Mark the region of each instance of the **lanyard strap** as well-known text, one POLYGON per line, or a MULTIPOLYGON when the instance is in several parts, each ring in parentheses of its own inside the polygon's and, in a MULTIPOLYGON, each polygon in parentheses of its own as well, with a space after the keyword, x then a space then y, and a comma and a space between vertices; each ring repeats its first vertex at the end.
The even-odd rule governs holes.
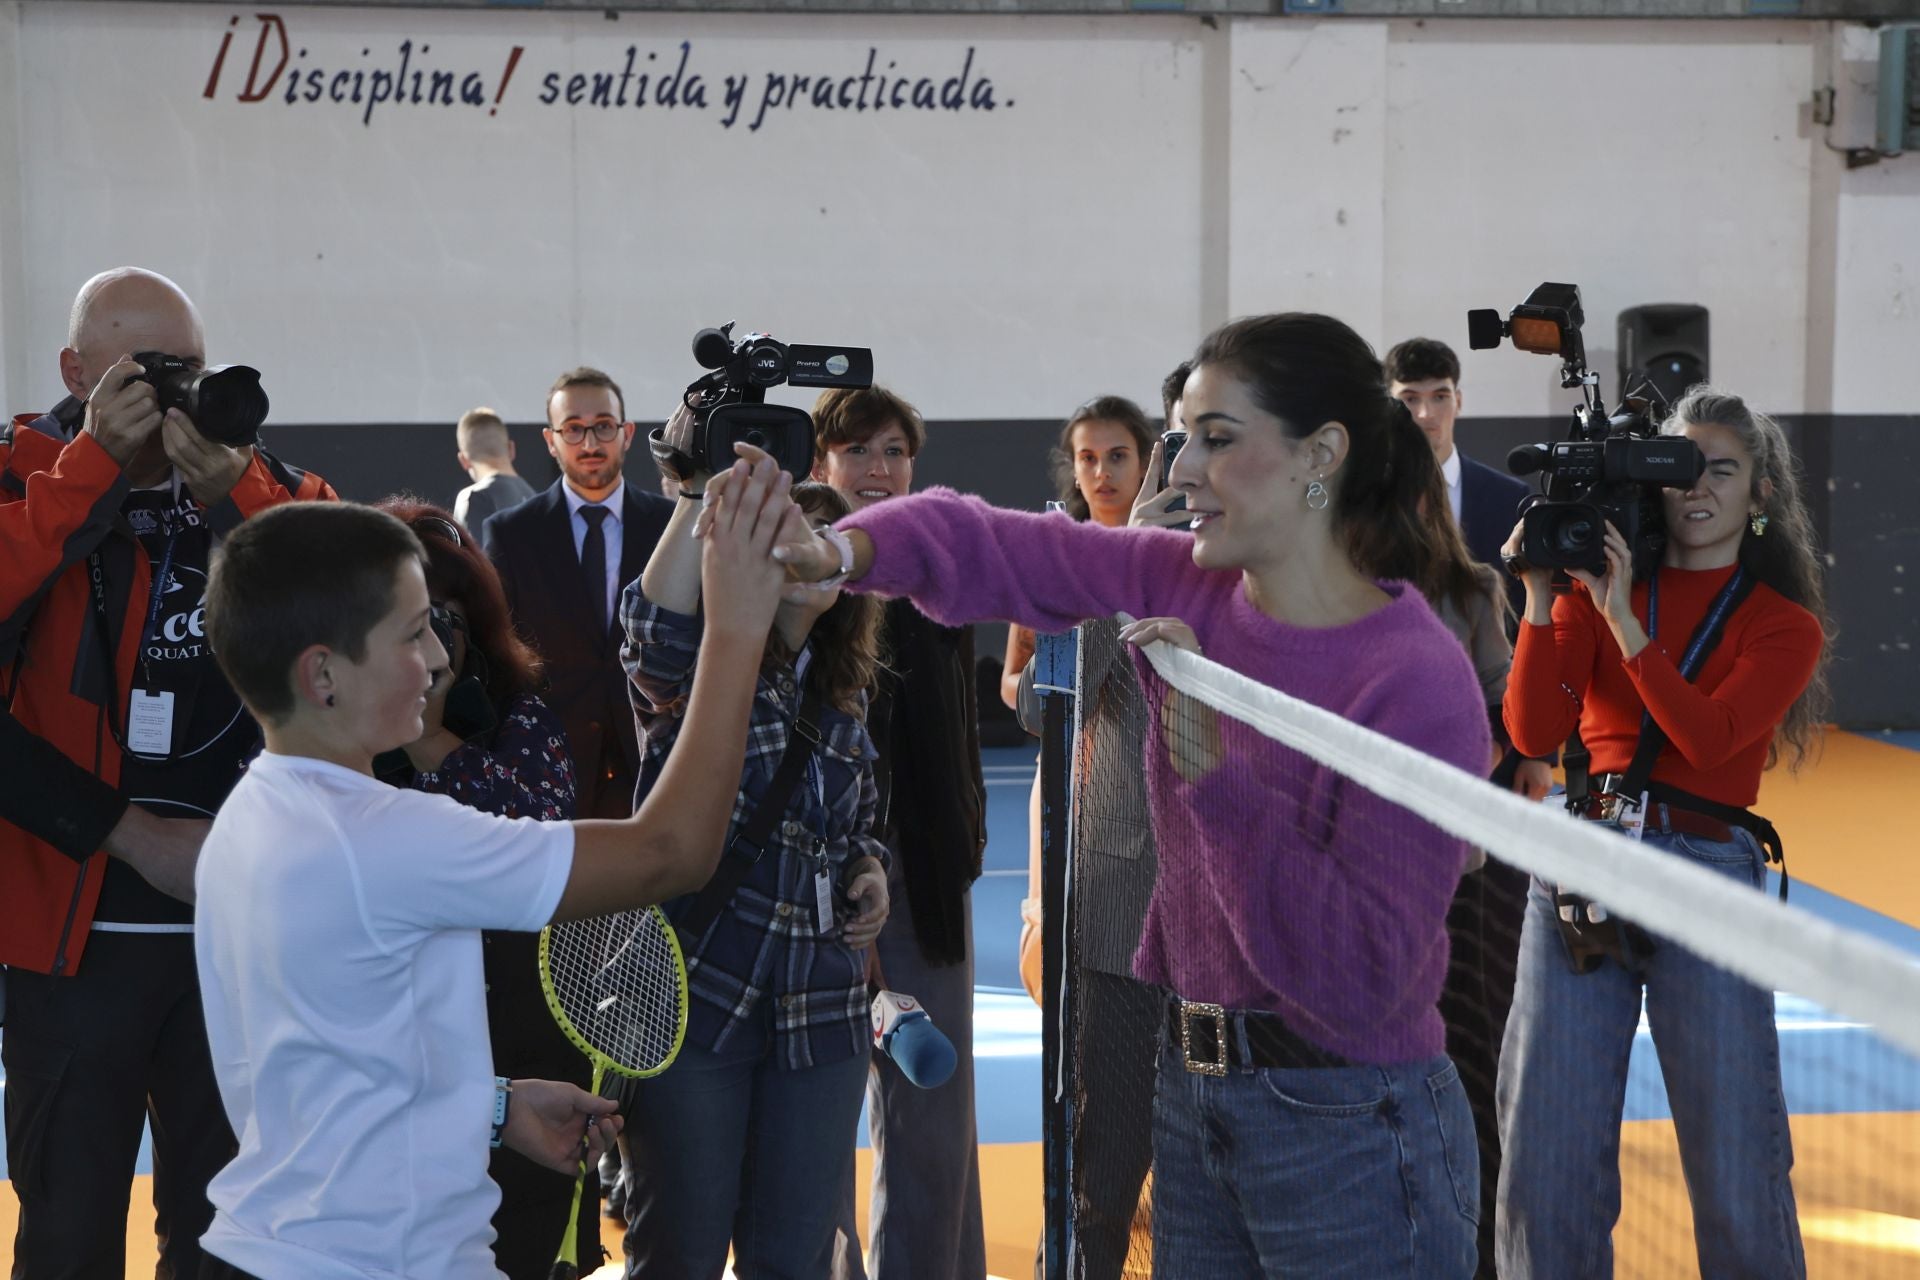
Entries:
POLYGON ((171 573, 180 529, 171 510, 162 517, 166 540, 160 562, 154 570, 150 591, 150 604, 139 642, 138 654, 150 687, 152 678, 148 649, 156 637, 158 623, 171 573))
MULTIPOLYGON (((94 610, 104 662, 107 695, 106 721, 116 743, 125 754, 150 763, 158 763, 166 758, 135 753, 127 744, 118 728, 119 696, 111 621, 104 580, 104 568, 100 549, 96 546, 88 555, 89 576, 94 610)), ((177 471, 173 480, 173 503, 160 515, 166 538, 161 558, 150 584, 150 604, 139 638, 138 655, 150 688, 152 677, 148 648, 154 638, 183 523, 177 518, 180 484, 177 471)), ((144 550, 144 543, 135 542, 144 550)))
POLYGON ((674 923, 686 950, 693 950, 767 848, 776 823, 785 809, 825 732, 820 725, 824 703, 814 691, 803 686, 799 705, 789 729, 785 748, 773 776, 750 817, 733 834, 712 877, 674 923))
MULTIPOLYGON (((1742 564, 1722 588, 1690 640, 1677 669, 1684 680, 1691 683, 1705 659, 1718 642, 1727 619, 1753 590, 1756 583, 1742 564)), ((1646 790, 1655 760, 1668 739, 1644 707, 1639 738, 1633 758, 1621 778, 1621 792, 1636 798, 1646 790)), ((1577 727, 1569 737, 1563 757, 1566 774, 1566 799, 1569 810, 1581 810, 1591 796, 1588 769, 1589 755, 1577 727)), ((1658 630, 1659 571, 1648 580, 1647 630, 1650 644, 1658 630)))
MULTIPOLYGON (((1716 646, 1727 619, 1751 591, 1752 587, 1745 565, 1740 565, 1719 591, 1702 621, 1694 632, 1677 668, 1682 678, 1691 684, 1708 653, 1716 646)), ((1647 632, 1650 643, 1656 637, 1658 625, 1659 577, 1657 570, 1648 583, 1647 612, 1647 632)), ((1643 709, 1642 736, 1655 726, 1649 711, 1643 709)))
MULTIPOLYGON (((1678 666, 1680 676, 1689 683, 1694 680, 1707 655, 1717 646, 1728 618, 1752 591, 1755 584, 1744 566, 1739 566, 1717 595, 1704 618, 1694 632, 1678 666)), ((1643 709, 1639 740, 1621 785, 1622 794, 1637 799, 1647 788, 1655 761, 1668 739, 1649 711, 1643 709)), ((1651 644, 1657 628, 1659 575, 1657 571, 1648 583, 1648 637, 1651 644)))

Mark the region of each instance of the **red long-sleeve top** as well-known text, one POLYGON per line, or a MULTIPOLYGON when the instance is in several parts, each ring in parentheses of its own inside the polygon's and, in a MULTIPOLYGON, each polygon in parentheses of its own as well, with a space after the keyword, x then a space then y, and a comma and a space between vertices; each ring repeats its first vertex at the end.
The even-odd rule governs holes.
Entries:
MULTIPOLYGON (((1574 589, 1555 599, 1551 625, 1522 623, 1502 712, 1516 749, 1529 756, 1549 755, 1577 726, 1592 757, 1591 772, 1624 772, 1637 746, 1643 707, 1669 737, 1652 770, 1652 779, 1717 802, 1743 808, 1754 804, 1774 731, 1813 675, 1822 645, 1821 628, 1812 614, 1761 584, 1727 621, 1722 637, 1691 684, 1677 670, 1692 635, 1734 570, 1729 567, 1710 570, 1660 569, 1658 634, 1628 661, 1585 591, 1574 589)), ((1633 611, 1646 625, 1647 584, 1632 586, 1633 611)))

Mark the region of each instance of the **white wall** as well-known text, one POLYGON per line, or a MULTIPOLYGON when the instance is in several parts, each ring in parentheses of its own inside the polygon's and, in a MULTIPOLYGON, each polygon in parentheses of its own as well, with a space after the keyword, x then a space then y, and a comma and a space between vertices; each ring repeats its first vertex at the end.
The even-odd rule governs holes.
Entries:
POLYGON ((8 87, 19 84, 19 5, 11 0, 0 0, 0 416, 11 412, 3 406, 38 404, 27 389, 33 385, 26 377, 27 354, 32 344, 25 327, 26 289, 22 256, 20 122, 19 117, 20 93, 8 87))
MULTIPOLYGON (((1643 302, 1698 302, 1711 308, 1714 378, 1765 403, 1798 409, 1804 404, 1809 159, 1797 116, 1812 92, 1812 26, 1724 22, 1582 22, 1509 26, 1493 41, 1467 22, 1397 26, 1385 77, 1392 139, 1386 179, 1387 330, 1396 333, 1446 326, 1463 304, 1506 307, 1540 279, 1571 280, 1582 285, 1588 354, 1612 400, 1619 310, 1643 302)), ((1466 402, 1472 411, 1549 412, 1567 403, 1551 360, 1505 352, 1478 357, 1466 402)))
MULTIPOLYGON (((1907 369, 1920 345, 1920 156, 1840 175, 1804 107, 1830 62, 1827 27, 1772 22, 1329 22, 1136 16, 1089 18, 766 16, 289 8, 278 11, 296 55, 266 101, 240 103, 265 9, 93 3, 0 6, 0 389, 14 408, 51 402, 68 301, 81 279, 105 266, 134 261, 175 275, 202 304, 215 356, 262 366, 281 421, 447 421, 480 401, 531 420, 555 372, 585 360, 623 380, 638 416, 659 416, 694 371, 685 346, 694 328, 732 317, 795 340, 871 344, 880 374, 938 417, 1053 417, 1091 393, 1116 389, 1151 403, 1160 374, 1226 315, 1281 307, 1333 310, 1381 344, 1421 331, 1464 345, 1465 308, 1512 305, 1543 278, 1583 285, 1593 361, 1611 375, 1616 311, 1640 301, 1698 301, 1713 309, 1715 377, 1779 410, 1912 411, 1907 369), (860 75, 870 47, 914 76, 989 78, 995 110, 779 110, 751 130, 770 73, 860 75), (410 39, 414 67, 478 73, 486 106, 379 106, 284 102, 288 74, 392 66, 410 39), (542 105, 546 76, 621 69, 629 45, 656 76, 686 40, 711 102, 707 110, 542 105), (748 76, 739 116, 727 127, 726 76, 748 76), (212 100, 202 96, 224 33, 234 32, 212 100), (491 100, 513 46, 524 50, 496 111, 491 100)), ((1471 357, 1468 408, 1490 414, 1559 412, 1568 403, 1549 361, 1505 351, 1471 357)))
POLYGON ((1834 335, 1835 411, 1920 413, 1920 237, 1920 153, 1899 163, 1851 172, 1844 176, 1839 204, 1836 325, 1834 335))

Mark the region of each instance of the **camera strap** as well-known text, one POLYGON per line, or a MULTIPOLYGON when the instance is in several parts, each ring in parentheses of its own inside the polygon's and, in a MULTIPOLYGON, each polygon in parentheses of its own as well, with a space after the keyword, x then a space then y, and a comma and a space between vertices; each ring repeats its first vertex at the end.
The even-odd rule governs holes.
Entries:
MULTIPOLYGON (((1708 655, 1716 648, 1723 635, 1726 621, 1751 593, 1757 582, 1741 565, 1719 592, 1693 634, 1678 666, 1682 678, 1692 684, 1708 655)), ((1646 791, 1656 758, 1669 739, 1648 710, 1643 710, 1640 734, 1634 755, 1623 777, 1619 791, 1637 805, 1646 791)), ((1659 576, 1657 571, 1649 581, 1647 601, 1647 631, 1650 644, 1657 634, 1658 620, 1659 576)))
MULTIPOLYGON (((1748 831, 1761 845, 1767 862, 1779 865, 1781 876, 1779 898, 1786 901, 1790 883, 1784 860, 1784 842, 1770 821, 1745 809, 1709 800, 1669 785, 1652 781, 1650 775, 1658 752, 1668 739, 1649 712, 1643 712, 1641 737, 1634 756, 1618 788, 1626 796, 1693 812, 1748 831)), ((1742 564, 1723 587, 1691 639, 1678 669, 1683 678, 1692 683, 1705 659, 1721 639, 1727 621, 1759 584, 1742 564)), ((1649 583, 1648 628, 1650 640, 1657 624, 1658 575, 1649 583)))
MULTIPOLYGON (((1644 823, 1643 804, 1656 803, 1699 813, 1751 832, 1759 840, 1769 862, 1777 862, 1782 870, 1781 897, 1788 895, 1783 843, 1770 822, 1745 810, 1723 805, 1650 780, 1651 770, 1669 737, 1645 709, 1634 754, 1624 774, 1607 776, 1606 793, 1635 810, 1636 823, 1644 823)), ((1608 916, 1597 904, 1554 888, 1555 915, 1575 973, 1592 973, 1604 958, 1612 958, 1630 970, 1642 966, 1658 945, 1639 928, 1608 916)), ((1726 622, 1752 592, 1758 582, 1741 565, 1717 595, 1691 637, 1677 669, 1690 684, 1723 635, 1726 622)), ((1577 729, 1569 737, 1563 757, 1568 811, 1583 819, 1589 816, 1593 780, 1589 771, 1590 756, 1577 729)), ((1647 630, 1650 644, 1657 633, 1659 580, 1657 571, 1648 585, 1647 630)))
POLYGON ((674 926, 686 948, 693 948, 763 855, 778 818, 784 812, 823 736, 819 723, 822 706, 818 693, 803 681, 803 693, 788 734, 785 750, 773 775, 751 816, 735 833, 712 876, 674 926))
MULTIPOLYGON (((1641 710, 1639 740, 1625 772, 1607 776, 1604 790, 1635 810, 1636 828, 1646 820, 1641 806, 1657 804, 1712 818, 1752 834, 1762 846, 1767 862, 1780 865, 1780 901, 1789 896, 1786 846, 1771 822, 1751 812, 1651 780, 1653 764, 1667 743, 1667 733, 1648 710, 1641 710)), ((1574 973, 1591 973, 1608 957, 1631 970, 1644 964, 1658 944, 1635 925, 1614 919, 1583 897, 1554 889, 1553 912, 1574 973)), ((1759 584, 1742 565, 1719 591, 1680 657, 1680 677, 1691 683, 1726 631, 1726 622, 1759 584)), ((1594 780, 1588 771, 1589 753, 1575 728, 1567 742, 1567 812, 1586 819, 1594 780)), ((1659 628, 1659 573, 1647 582, 1647 640, 1650 644, 1659 628)))
MULTIPOLYGON (((1722 588, 1690 639, 1677 670, 1691 684, 1708 655, 1716 648, 1724 632, 1725 623, 1758 584, 1742 565, 1722 588)), ((1647 789, 1652 768, 1668 738, 1648 711, 1643 710, 1640 734, 1633 757, 1616 790, 1636 804, 1647 789)), ((1592 798, 1590 767, 1591 756, 1576 728, 1567 741, 1563 757, 1567 809, 1581 811, 1592 798)), ((1657 634, 1659 579, 1657 571, 1648 584, 1647 631, 1650 643, 1657 634)))

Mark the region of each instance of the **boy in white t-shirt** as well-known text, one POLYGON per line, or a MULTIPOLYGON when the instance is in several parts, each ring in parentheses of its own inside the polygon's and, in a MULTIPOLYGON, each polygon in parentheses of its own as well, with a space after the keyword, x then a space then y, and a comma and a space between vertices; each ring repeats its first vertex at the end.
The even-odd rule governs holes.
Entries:
MULTIPOLYGON (((288 504, 251 519, 226 539, 208 582, 207 630, 224 672, 263 727, 267 747, 219 811, 196 867, 196 952, 215 1073, 240 1149, 208 1189, 217 1213, 203 1247, 243 1276, 286 1278, 495 1277, 490 1220, 499 1195, 486 1170, 496 1099, 484 1003, 480 929, 522 930, 654 903, 701 887, 715 870, 741 774, 751 694, 785 573, 769 553, 790 505, 785 474, 738 465, 716 492, 702 562, 706 630, 685 726, 657 787, 630 820, 553 823, 495 818, 441 796, 383 786, 370 773, 374 756, 417 738, 432 674, 448 660, 429 628, 423 549, 393 516, 352 504, 288 504)), ((509 1094, 503 1141, 542 1163, 570 1173, 611 1135, 614 1104, 558 1082, 518 1081, 509 1094)))

